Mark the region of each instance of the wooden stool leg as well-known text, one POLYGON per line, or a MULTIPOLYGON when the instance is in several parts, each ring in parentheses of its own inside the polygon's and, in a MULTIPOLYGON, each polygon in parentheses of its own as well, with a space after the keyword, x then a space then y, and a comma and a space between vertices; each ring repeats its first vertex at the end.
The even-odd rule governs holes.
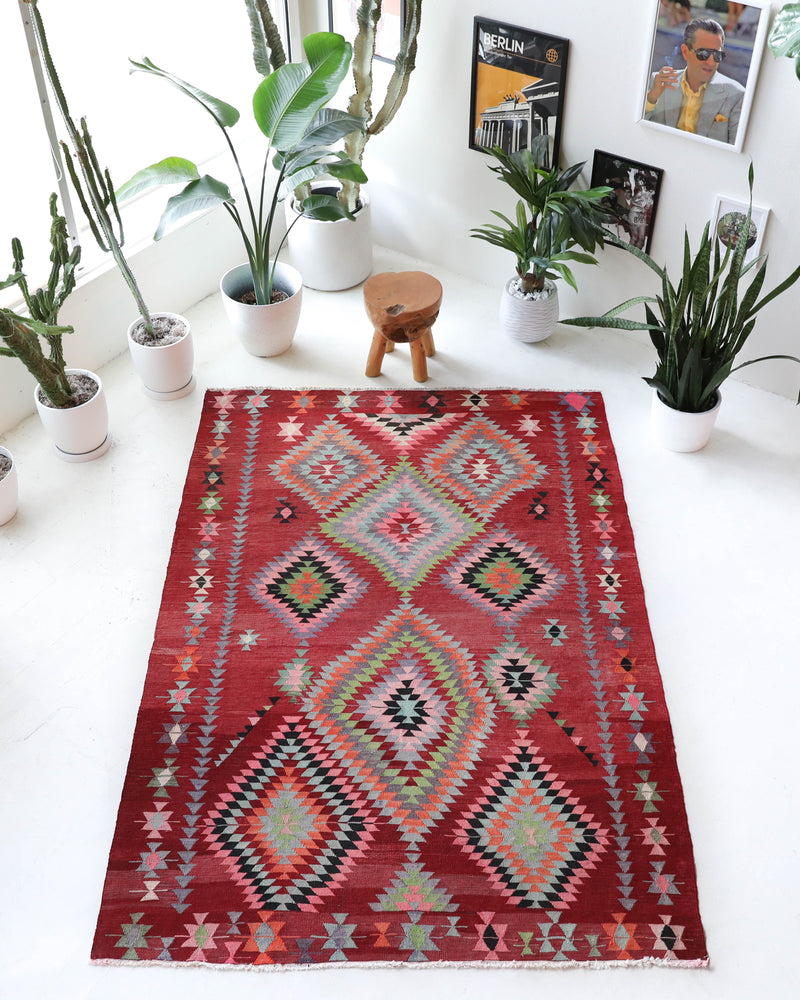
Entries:
POLYGON ((426 382, 428 377, 427 372, 426 355, 421 338, 411 342, 410 346, 412 363, 413 376, 416 382, 426 382))
POLYGON ((394 351, 396 346, 395 342, 388 338, 385 342, 385 353, 390 353, 394 351))
POLYGON ((435 353, 435 348, 433 340, 431 328, 429 327, 422 333, 422 342, 426 357, 433 357, 435 353))
POLYGON ((382 362, 386 349, 387 342, 381 333, 375 330, 366 368, 365 373, 367 377, 378 377, 381 373, 382 362))

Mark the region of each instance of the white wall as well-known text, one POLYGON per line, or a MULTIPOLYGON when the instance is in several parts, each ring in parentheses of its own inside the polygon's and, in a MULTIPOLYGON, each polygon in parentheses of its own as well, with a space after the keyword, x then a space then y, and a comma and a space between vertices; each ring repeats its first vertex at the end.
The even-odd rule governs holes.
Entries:
MULTIPOLYGON (((776 60, 765 46, 752 112, 741 154, 636 123, 642 77, 647 72, 654 0, 551 0, 493 0, 436 0, 425 5, 418 61, 407 98, 391 128, 368 143, 364 166, 370 178, 377 242, 437 262, 499 288, 513 270, 512 257, 466 235, 470 227, 492 221, 490 209, 509 210, 516 200, 488 169, 489 157, 467 147, 473 17, 478 15, 570 38, 561 165, 587 160, 585 180, 588 185, 594 149, 603 149, 663 168, 664 174, 651 251, 657 261, 678 269, 682 259, 684 225, 695 243, 713 212, 717 193, 747 202, 747 172, 751 157, 755 168, 754 202, 771 208, 763 248, 770 256, 766 288, 772 288, 800 263, 800 85, 789 59, 776 60)), ((610 247, 598 268, 577 266, 578 296, 561 283, 562 315, 597 314, 636 294, 653 290, 650 271, 630 256, 610 247)), ((781 353, 800 355, 800 282, 763 311, 744 357, 781 353)), ((744 369, 743 379, 793 398, 800 388, 800 364, 769 362, 744 369)), ((598 351, 604 336, 616 335, 598 331, 598 351)))
MULTIPOLYGON (((766 48, 742 153, 714 147, 642 126, 636 122, 642 76, 647 70, 654 0, 536 0, 483 0, 429 0, 424 9, 417 65, 407 97, 391 127, 368 143, 365 160, 372 195, 375 242, 456 270, 499 290, 514 268, 510 256, 468 236, 469 228, 491 221, 490 209, 510 210, 515 199, 488 169, 489 157, 468 147, 473 17, 478 14, 571 39, 562 138, 562 165, 587 160, 586 183, 595 147, 661 167, 665 172, 654 230, 652 256, 674 268, 680 265, 684 224, 695 242, 720 193, 746 201, 748 165, 752 157, 756 175, 754 201, 772 209, 763 247, 771 254, 767 288, 777 283, 800 262, 800 200, 797 193, 800 156, 800 84, 788 59, 775 60, 766 48)), ((220 273, 241 257, 230 221, 218 211, 133 258, 151 308, 179 310, 215 290, 220 273)), ((77 328, 65 347, 69 362, 84 367, 98 366, 125 349, 125 327, 133 306, 120 278, 112 271, 78 289, 61 316, 77 328)), ((653 290, 649 271, 627 255, 609 248, 598 268, 577 266, 579 293, 561 288, 562 316, 599 313, 632 295, 653 290)), ((744 357, 777 353, 800 354, 800 283, 764 310, 744 357)), ((0 358, 0 434, 32 411, 32 381, 17 362, 0 358)), ((800 366, 783 361, 747 367, 741 377, 773 391, 795 398, 800 387, 800 366)), ((598 353, 604 337, 621 334, 597 332, 598 353)), ((569 327, 562 327, 559 336, 569 337, 569 327)))

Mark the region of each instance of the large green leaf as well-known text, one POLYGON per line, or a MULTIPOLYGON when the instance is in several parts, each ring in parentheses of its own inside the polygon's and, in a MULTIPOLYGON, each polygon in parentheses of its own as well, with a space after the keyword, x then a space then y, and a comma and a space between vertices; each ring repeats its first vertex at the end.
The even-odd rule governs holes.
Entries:
POLYGON ((309 128, 316 114, 334 95, 347 72, 353 48, 339 34, 320 32, 307 36, 304 40, 307 63, 286 63, 261 82, 254 95, 253 102, 254 116, 259 127, 277 150, 286 152, 296 146, 309 128))
POLYGON ((776 57, 786 56, 792 58, 800 56, 800 3, 789 3, 784 5, 776 15, 768 39, 768 43, 771 50, 776 57))
POLYGON ((322 108, 317 114, 297 145, 298 150, 318 145, 330 146, 355 131, 364 131, 365 127, 364 121, 360 118, 337 109, 322 108))
POLYGON ((233 204, 234 200, 227 186, 209 175, 205 175, 191 182, 180 192, 169 199, 153 239, 158 240, 179 221, 187 216, 224 203, 233 204))
POLYGON ((144 72, 161 78, 170 83, 187 96, 201 105, 217 122, 223 128, 233 127, 239 119, 240 114, 237 109, 223 101, 214 97, 154 64, 149 58, 143 57, 142 61, 129 60, 133 68, 131 72, 144 72))
POLYGON ((139 171, 116 191, 116 198, 121 201, 135 196, 152 187, 175 183, 185 183, 189 181, 199 179, 200 175, 196 165, 190 161, 180 157, 170 157, 139 171))

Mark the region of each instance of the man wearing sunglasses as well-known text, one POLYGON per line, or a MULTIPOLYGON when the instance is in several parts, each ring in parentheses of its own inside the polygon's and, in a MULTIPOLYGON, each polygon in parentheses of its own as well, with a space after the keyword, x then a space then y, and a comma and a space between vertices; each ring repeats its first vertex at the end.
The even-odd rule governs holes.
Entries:
POLYGON ((681 52, 686 63, 683 73, 668 65, 664 66, 651 77, 645 108, 645 119, 654 122, 731 144, 735 141, 745 90, 738 82, 718 72, 718 68, 725 58, 723 28, 713 19, 694 19, 686 25, 681 52))

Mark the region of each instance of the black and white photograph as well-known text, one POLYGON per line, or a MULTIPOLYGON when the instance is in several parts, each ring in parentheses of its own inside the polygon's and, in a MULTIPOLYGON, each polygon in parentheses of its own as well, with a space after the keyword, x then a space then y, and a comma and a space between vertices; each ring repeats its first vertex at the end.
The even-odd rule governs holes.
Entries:
POLYGON ((649 253, 663 170, 604 151, 595 150, 592 170, 591 187, 608 186, 614 190, 602 203, 602 207, 608 210, 614 217, 603 228, 619 239, 649 253))
POLYGON ((507 153, 529 148, 536 136, 545 135, 549 140, 549 166, 558 162, 569 43, 567 39, 478 17, 474 23, 471 106, 469 147, 480 150, 499 146, 507 153))
POLYGON ((672 131, 686 138, 741 151, 758 77, 758 70, 767 31, 770 11, 770 0, 751 0, 747 4, 716 0, 649 0, 653 5, 654 22, 649 65, 643 84, 639 107, 639 120, 645 125, 672 131))

